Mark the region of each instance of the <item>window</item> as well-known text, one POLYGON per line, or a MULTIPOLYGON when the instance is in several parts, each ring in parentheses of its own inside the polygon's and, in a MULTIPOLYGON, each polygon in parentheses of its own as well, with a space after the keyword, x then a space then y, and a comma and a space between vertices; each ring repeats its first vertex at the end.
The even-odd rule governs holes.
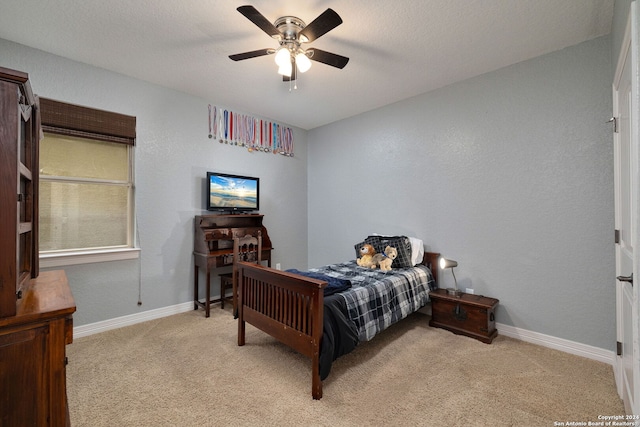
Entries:
POLYGON ((39 234, 40 259, 43 266, 54 266, 106 260, 130 258, 138 255, 124 254, 134 248, 133 148, 135 141, 135 117, 93 109, 40 98, 43 137, 40 143, 39 234))

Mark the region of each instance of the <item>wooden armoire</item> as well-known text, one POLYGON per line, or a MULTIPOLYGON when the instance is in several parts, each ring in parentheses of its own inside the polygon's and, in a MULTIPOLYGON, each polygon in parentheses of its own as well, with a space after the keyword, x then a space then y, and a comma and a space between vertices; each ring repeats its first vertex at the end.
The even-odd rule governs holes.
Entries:
POLYGON ((33 93, 26 73, 0 67, 0 426, 70 426, 66 393, 66 345, 72 342, 72 316, 76 308, 64 270, 39 272, 38 257, 38 203, 40 119, 38 100, 33 93))

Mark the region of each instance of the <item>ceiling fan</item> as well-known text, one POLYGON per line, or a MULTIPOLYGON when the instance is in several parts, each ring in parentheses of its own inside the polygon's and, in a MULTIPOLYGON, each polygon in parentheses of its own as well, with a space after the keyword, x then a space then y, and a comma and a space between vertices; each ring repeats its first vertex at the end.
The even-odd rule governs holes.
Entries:
POLYGON ((297 79, 297 72, 306 72, 311 66, 311 60, 323 63, 341 69, 347 65, 349 58, 312 47, 303 48, 302 44, 312 42, 336 27, 343 22, 339 15, 333 10, 329 8, 307 26, 300 18, 292 16, 284 16, 277 19, 273 24, 251 5, 237 7, 239 12, 270 36, 279 42, 279 48, 269 48, 236 54, 228 56, 232 60, 237 61, 274 54, 279 74, 283 75, 283 82, 297 79))

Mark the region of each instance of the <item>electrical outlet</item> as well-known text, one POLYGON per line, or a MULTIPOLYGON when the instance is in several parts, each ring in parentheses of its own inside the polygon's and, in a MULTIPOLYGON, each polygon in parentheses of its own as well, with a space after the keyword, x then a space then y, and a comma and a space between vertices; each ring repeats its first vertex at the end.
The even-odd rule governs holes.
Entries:
POLYGON ((466 288, 466 293, 470 294, 474 294, 474 289, 472 288, 466 288))
POLYGON ((275 267, 277 271, 278 270, 281 270, 281 265, 280 263, 276 263, 275 267))

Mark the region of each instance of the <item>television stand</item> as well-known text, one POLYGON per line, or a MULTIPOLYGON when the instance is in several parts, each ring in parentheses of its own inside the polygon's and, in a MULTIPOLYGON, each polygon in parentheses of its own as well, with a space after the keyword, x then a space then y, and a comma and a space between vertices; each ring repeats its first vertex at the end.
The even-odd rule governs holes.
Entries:
POLYGON ((238 212, 233 214, 217 214, 195 216, 194 227, 194 311, 201 307, 205 309, 205 316, 209 317, 211 303, 221 302, 221 298, 211 299, 210 285, 211 270, 218 268, 232 266, 233 262, 233 238, 237 236, 242 237, 253 231, 260 230, 262 235, 262 260, 267 261, 269 268, 271 264, 271 252, 273 248, 267 230, 263 225, 263 215, 255 213, 238 212), (200 300, 199 295, 199 268, 204 269, 206 276, 205 300, 200 300))
POLYGON ((260 215, 257 213, 247 212, 239 211, 223 211, 222 210, 221 215, 260 215))

